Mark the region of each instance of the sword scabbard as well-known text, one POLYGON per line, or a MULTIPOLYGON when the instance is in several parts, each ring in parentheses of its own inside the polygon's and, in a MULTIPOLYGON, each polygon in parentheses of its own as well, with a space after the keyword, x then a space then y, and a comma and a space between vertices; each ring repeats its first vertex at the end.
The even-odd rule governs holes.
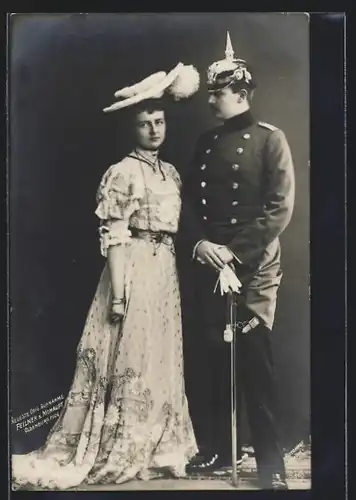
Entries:
POLYGON ((237 402, 236 379, 236 348, 237 326, 237 301, 233 292, 229 292, 227 300, 227 316, 228 318, 226 331, 229 335, 230 349, 230 373, 231 395, 231 436, 232 440, 231 444, 232 466, 232 483, 234 487, 238 487, 237 458, 237 402))

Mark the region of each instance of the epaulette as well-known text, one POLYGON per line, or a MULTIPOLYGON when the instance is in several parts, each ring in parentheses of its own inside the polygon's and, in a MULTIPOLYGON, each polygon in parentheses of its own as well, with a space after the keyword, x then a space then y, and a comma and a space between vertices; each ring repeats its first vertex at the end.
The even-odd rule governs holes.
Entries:
POLYGON ((270 124, 262 121, 259 121, 258 124, 259 125, 262 127, 266 128, 272 131, 274 131, 278 129, 278 128, 273 125, 270 124))

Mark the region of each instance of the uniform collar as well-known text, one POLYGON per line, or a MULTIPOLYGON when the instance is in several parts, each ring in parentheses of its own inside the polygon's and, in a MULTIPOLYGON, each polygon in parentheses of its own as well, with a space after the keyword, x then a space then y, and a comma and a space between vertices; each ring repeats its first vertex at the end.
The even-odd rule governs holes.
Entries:
POLYGON ((241 130, 246 128, 252 125, 255 121, 255 120, 250 110, 248 110, 238 115, 236 115, 232 117, 225 121, 223 125, 223 129, 228 130, 241 130))

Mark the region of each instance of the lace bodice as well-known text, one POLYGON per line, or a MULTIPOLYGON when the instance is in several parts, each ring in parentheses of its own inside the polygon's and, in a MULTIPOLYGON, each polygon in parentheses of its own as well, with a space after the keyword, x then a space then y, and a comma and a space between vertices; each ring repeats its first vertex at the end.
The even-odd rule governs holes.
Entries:
POLYGON ((101 253, 106 256, 108 246, 130 242, 131 234, 129 228, 177 233, 181 206, 180 191, 181 183, 179 174, 171 164, 161 161, 161 170, 142 160, 134 151, 118 163, 113 165, 105 172, 100 183, 97 194, 97 207, 95 213, 101 219, 100 226, 101 253))

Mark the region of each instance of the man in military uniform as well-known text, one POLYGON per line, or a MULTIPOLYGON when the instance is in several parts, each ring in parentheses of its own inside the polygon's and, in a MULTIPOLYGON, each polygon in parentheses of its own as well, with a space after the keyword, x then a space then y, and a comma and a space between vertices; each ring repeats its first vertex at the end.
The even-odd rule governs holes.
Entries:
POLYGON ((228 33, 225 58, 211 65, 208 70, 209 104, 223 124, 203 134, 198 141, 192 165, 183 184, 183 203, 180 240, 194 259, 194 276, 191 283, 196 289, 195 316, 199 323, 191 334, 186 338, 187 392, 198 441, 203 452, 190 463, 187 470, 199 472, 214 471, 231 464, 230 344, 224 342, 223 335, 226 322, 226 296, 214 290, 220 272, 227 264, 233 268, 242 285, 238 299, 238 318, 240 327, 236 340, 236 366, 238 394, 244 393, 253 446, 262 488, 287 489, 283 454, 278 437, 275 410, 275 385, 270 338, 274 320, 277 293, 281 279, 279 236, 290 222, 294 204, 294 172, 291 154, 285 135, 281 130, 269 124, 255 120, 249 107, 255 86, 250 68, 244 60, 235 59, 228 33))

